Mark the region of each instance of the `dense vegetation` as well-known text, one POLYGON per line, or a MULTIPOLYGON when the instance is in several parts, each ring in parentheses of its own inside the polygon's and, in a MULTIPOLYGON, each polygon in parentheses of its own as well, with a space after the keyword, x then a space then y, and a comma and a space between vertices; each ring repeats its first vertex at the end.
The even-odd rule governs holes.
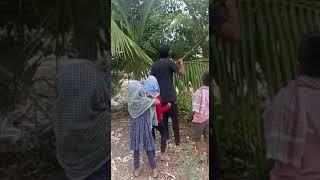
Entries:
POLYGON ((134 0, 129 1, 121 0, 112 0, 112 11, 112 51, 113 57, 112 61, 113 83, 114 91, 119 85, 120 80, 124 78, 139 79, 146 77, 150 70, 151 64, 159 58, 157 50, 160 44, 166 44, 170 46, 172 59, 176 60, 186 55, 187 67, 186 76, 182 78, 177 76, 176 83, 180 91, 187 89, 189 93, 191 91, 187 87, 197 88, 200 84, 201 73, 208 68, 208 2, 201 0, 167 0, 161 1, 145 0, 139 5, 140 1, 134 0))

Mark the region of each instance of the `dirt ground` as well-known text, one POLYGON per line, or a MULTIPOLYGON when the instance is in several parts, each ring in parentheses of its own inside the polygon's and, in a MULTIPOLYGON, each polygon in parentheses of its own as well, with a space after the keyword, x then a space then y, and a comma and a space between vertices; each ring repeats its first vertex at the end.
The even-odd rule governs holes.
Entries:
MULTIPOLYGON (((208 179, 208 166, 206 160, 199 158, 195 155, 194 142, 193 144, 190 137, 191 133, 191 127, 185 124, 180 124, 180 134, 182 143, 179 152, 174 147, 173 138, 169 140, 169 144, 167 146, 167 151, 171 159, 169 162, 160 161, 159 157, 160 153, 160 134, 157 133, 156 147, 157 167, 160 173, 157 179, 166 180, 204 180, 208 179)), ((147 158, 145 154, 141 155, 141 164, 142 170, 138 178, 133 178, 133 157, 131 152, 128 147, 129 132, 128 123, 129 117, 125 110, 118 110, 112 113, 112 179, 119 180, 144 179, 151 179, 147 158)))

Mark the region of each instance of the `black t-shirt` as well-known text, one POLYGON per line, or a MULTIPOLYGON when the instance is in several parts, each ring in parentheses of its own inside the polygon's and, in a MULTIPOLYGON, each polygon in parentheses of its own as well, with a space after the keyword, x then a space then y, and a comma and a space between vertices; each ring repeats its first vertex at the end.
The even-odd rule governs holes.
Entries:
POLYGON ((161 59, 155 63, 153 65, 151 69, 151 75, 155 76, 157 78, 160 88, 160 95, 164 103, 170 102, 176 100, 176 94, 175 89, 173 83, 173 73, 177 73, 179 70, 180 66, 172 61, 172 60, 168 58, 169 59, 161 59))

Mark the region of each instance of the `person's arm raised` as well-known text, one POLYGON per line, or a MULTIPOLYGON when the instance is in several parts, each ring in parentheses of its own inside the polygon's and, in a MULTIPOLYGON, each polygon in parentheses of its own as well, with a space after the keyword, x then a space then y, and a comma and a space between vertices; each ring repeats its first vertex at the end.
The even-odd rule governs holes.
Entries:
POLYGON ((154 106, 159 105, 160 105, 160 101, 157 99, 156 98, 153 104, 154 106))
POLYGON ((184 75, 185 71, 185 68, 184 61, 181 57, 178 61, 180 66, 178 72, 178 74, 183 75, 184 75))

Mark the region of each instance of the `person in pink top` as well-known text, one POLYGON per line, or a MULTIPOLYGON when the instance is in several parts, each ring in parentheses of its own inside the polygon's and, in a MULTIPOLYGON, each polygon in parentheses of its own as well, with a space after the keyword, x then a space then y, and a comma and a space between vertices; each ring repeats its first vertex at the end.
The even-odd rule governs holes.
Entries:
POLYGON ((320 113, 319 109, 320 105, 320 32, 314 32, 306 35, 302 41, 300 47, 299 63, 300 73, 298 77, 292 81, 275 96, 271 103, 266 109, 264 113, 264 128, 266 144, 266 154, 267 158, 274 161, 273 167, 270 174, 270 180, 316 180, 320 179, 320 160, 319 156, 320 148, 320 113))
POLYGON ((192 131, 192 138, 196 145, 196 149, 199 156, 203 155, 204 154, 201 140, 201 136, 204 135, 204 139, 206 143, 207 150, 208 152, 208 146, 209 124, 209 90, 210 80, 209 73, 207 72, 203 74, 202 81, 202 85, 192 96, 192 109, 194 113, 192 131))

